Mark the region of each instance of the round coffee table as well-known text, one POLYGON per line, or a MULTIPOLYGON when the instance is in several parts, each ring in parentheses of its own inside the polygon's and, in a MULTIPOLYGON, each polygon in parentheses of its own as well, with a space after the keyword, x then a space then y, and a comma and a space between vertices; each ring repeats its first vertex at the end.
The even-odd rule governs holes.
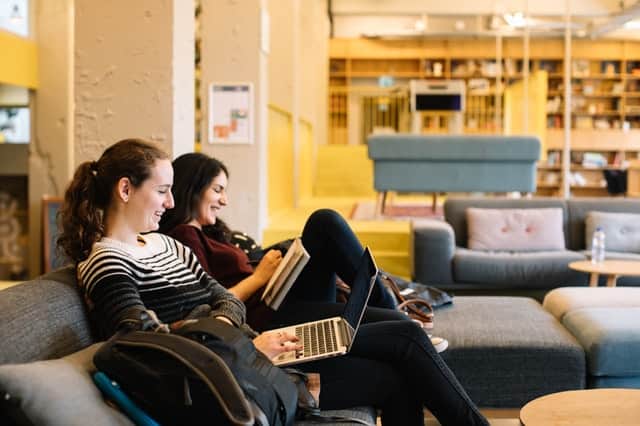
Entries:
POLYGON ((614 425, 619 426, 638 425, 640 418, 640 389, 589 389, 583 390, 560 392, 540 397, 527 403, 520 411, 520 423, 525 426, 561 426, 570 425, 591 426, 614 425))
POLYGON ((589 285, 593 287, 598 285, 598 278, 600 274, 608 275, 606 286, 615 288, 618 276, 640 276, 640 261, 624 260, 606 260, 606 259, 599 263, 593 263, 589 260, 572 262, 568 264, 570 268, 578 271, 590 273, 590 278, 589 285))

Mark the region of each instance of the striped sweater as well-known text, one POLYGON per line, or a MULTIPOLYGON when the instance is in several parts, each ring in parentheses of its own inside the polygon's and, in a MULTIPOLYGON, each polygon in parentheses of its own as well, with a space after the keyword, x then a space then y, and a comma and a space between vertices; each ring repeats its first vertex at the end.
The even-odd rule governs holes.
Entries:
POLYGON ((237 327, 245 323, 245 305, 205 272, 190 249, 170 237, 155 232, 138 237, 143 246, 132 246, 106 237, 95 243, 88 258, 78 264, 78 281, 83 291, 92 317, 102 337, 108 337, 125 324, 131 324, 137 328, 141 328, 141 314, 145 311, 153 310, 161 323, 167 324, 183 319, 198 305, 209 304, 212 309, 212 315, 228 317, 237 327))

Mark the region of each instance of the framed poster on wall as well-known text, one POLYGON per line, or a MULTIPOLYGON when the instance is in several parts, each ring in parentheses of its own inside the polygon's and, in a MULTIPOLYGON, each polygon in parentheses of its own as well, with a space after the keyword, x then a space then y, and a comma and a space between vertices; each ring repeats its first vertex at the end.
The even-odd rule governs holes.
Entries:
POLYGON ((243 144, 253 144, 253 128, 254 112, 253 89, 252 83, 211 83, 209 87, 209 103, 208 136, 209 143, 243 144))

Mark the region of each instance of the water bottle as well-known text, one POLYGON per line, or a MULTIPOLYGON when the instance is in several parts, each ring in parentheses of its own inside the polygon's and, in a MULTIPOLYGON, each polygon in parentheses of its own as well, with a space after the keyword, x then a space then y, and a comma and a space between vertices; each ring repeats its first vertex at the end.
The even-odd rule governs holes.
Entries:
POLYGON ((591 263, 601 263, 605 258, 605 233, 601 227, 597 227, 594 233, 592 238, 591 257, 591 263))

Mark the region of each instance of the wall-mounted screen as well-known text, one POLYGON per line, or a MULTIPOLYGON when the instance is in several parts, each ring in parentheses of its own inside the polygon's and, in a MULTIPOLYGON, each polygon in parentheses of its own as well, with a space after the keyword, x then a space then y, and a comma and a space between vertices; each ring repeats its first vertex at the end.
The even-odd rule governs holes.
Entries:
POLYGON ((416 111, 462 111, 462 95, 458 94, 416 94, 415 103, 416 101, 416 111))

